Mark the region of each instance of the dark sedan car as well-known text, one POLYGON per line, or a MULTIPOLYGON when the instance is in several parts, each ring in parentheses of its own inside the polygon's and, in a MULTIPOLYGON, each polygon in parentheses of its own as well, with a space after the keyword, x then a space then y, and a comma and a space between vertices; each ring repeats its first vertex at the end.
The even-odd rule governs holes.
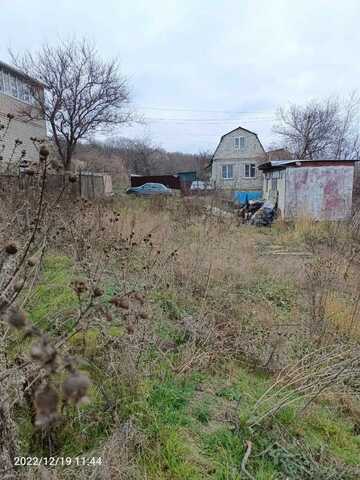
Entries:
POLYGON ((164 185, 159 183, 146 183, 141 186, 137 187, 132 187, 128 189, 127 189, 126 193, 129 194, 133 194, 137 196, 150 196, 161 195, 168 196, 173 195, 173 194, 172 190, 168 188, 164 185))

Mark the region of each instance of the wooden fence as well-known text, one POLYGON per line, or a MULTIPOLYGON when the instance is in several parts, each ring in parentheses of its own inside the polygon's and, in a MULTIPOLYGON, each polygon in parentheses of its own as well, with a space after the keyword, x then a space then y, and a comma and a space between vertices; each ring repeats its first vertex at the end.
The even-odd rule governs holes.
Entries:
MULTIPOLYGON (((111 175, 103 173, 84 172, 80 172, 75 181, 70 181, 69 175, 53 174, 49 174, 46 179, 45 190, 48 192, 55 193, 66 187, 68 195, 78 196, 89 199, 108 197, 112 195, 112 180, 111 175)), ((32 190, 37 189, 41 180, 38 174, 30 175, 23 173, 19 175, 0 175, 0 193, 4 194, 8 193, 32 190)))
POLYGON ((112 176, 106 173, 84 172, 81 171, 79 174, 79 194, 84 198, 92 199, 97 198, 108 197, 112 195, 112 176))

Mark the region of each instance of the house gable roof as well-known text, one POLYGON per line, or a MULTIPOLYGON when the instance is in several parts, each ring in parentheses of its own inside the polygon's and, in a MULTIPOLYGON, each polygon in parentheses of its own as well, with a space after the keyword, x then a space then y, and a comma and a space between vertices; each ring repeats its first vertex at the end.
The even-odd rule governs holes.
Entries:
POLYGON ((257 136, 257 133, 249 130, 241 126, 239 126, 234 129, 228 132, 223 135, 222 134, 221 140, 226 136, 240 129, 245 131, 256 136, 257 136))
POLYGON ((265 154, 265 150, 257 134, 258 133, 256 133, 245 128, 240 126, 238 126, 238 127, 228 132, 221 136, 220 140, 213 154, 208 167, 209 168, 211 167, 215 156, 221 143, 226 136, 233 133, 238 130, 240 129, 255 136, 259 142, 260 146, 265 154))

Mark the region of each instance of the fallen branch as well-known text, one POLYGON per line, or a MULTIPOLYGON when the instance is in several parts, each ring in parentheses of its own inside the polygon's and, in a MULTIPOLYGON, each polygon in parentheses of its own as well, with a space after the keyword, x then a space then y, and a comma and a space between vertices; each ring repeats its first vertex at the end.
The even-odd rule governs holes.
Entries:
POLYGON ((254 478, 246 469, 246 465, 251 454, 252 446, 252 444, 250 440, 246 441, 247 448, 245 454, 241 463, 241 471, 247 475, 247 477, 251 479, 251 480, 255 480, 255 476, 254 478))

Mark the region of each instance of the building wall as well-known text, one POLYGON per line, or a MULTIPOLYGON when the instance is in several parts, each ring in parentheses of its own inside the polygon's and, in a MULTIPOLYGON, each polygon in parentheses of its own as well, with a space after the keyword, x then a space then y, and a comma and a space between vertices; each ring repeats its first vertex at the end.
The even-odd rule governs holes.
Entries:
POLYGON ((284 214, 285 218, 289 218, 305 216, 320 220, 341 220, 351 217, 352 211, 352 203, 354 168, 352 165, 346 166, 329 166, 290 168, 286 168, 285 195, 285 209, 284 214))
POLYGON ((290 219, 296 217, 307 216, 320 220, 341 220, 351 217, 352 207, 354 172, 354 167, 350 165, 346 166, 328 166, 290 168, 266 172, 264 176, 263 193, 264 198, 273 202, 278 201, 278 206, 282 218, 290 219))
POLYGON ((275 204, 277 200, 277 205, 279 210, 282 217, 284 216, 285 208, 286 181, 286 180, 286 170, 277 170, 273 171, 264 173, 263 194, 264 199, 271 201, 275 204))
POLYGON ((263 173, 256 168, 256 177, 253 178, 245 177, 245 163, 251 164, 253 163, 257 166, 264 162, 263 160, 259 161, 253 158, 246 158, 248 159, 218 160, 214 160, 212 168, 212 172, 211 183, 217 188, 226 188, 235 189, 241 191, 262 190, 263 180, 263 173), (233 165, 233 179, 224 179, 222 176, 222 165, 233 165))
POLYGON ((264 162, 265 153, 256 135, 240 128, 223 137, 214 155, 212 169, 211 181, 213 185, 218 188, 229 188, 239 190, 261 190, 263 183, 263 173, 257 169, 258 165, 264 162), (222 165, 233 165, 233 179, 224 179, 222 175, 222 165), (256 164, 256 176, 253 178, 245 177, 245 164, 256 164), (235 137, 245 137, 245 144, 244 148, 235 149, 235 137))
POLYGON ((17 147, 13 160, 15 163, 20 157, 22 149, 27 151, 25 159, 32 162, 38 160, 38 153, 30 138, 32 137, 41 138, 46 138, 46 125, 44 120, 25 121, 21 119, 20 113, 26 109, 33 108, 24 102, 0 92, 0 124, 6 125, 8 120, 7 116, 8 112, 16 117, 12 120, 7 134, 3 140, 4 130, 0 130, 0 154, 4 159, 1 163, 0 170, 4 169, 4 162, 8 161, 14 148, 15 140, 18 139, 24 143, 17 147), (3 144, 6 147, 3 149, 3 144))

